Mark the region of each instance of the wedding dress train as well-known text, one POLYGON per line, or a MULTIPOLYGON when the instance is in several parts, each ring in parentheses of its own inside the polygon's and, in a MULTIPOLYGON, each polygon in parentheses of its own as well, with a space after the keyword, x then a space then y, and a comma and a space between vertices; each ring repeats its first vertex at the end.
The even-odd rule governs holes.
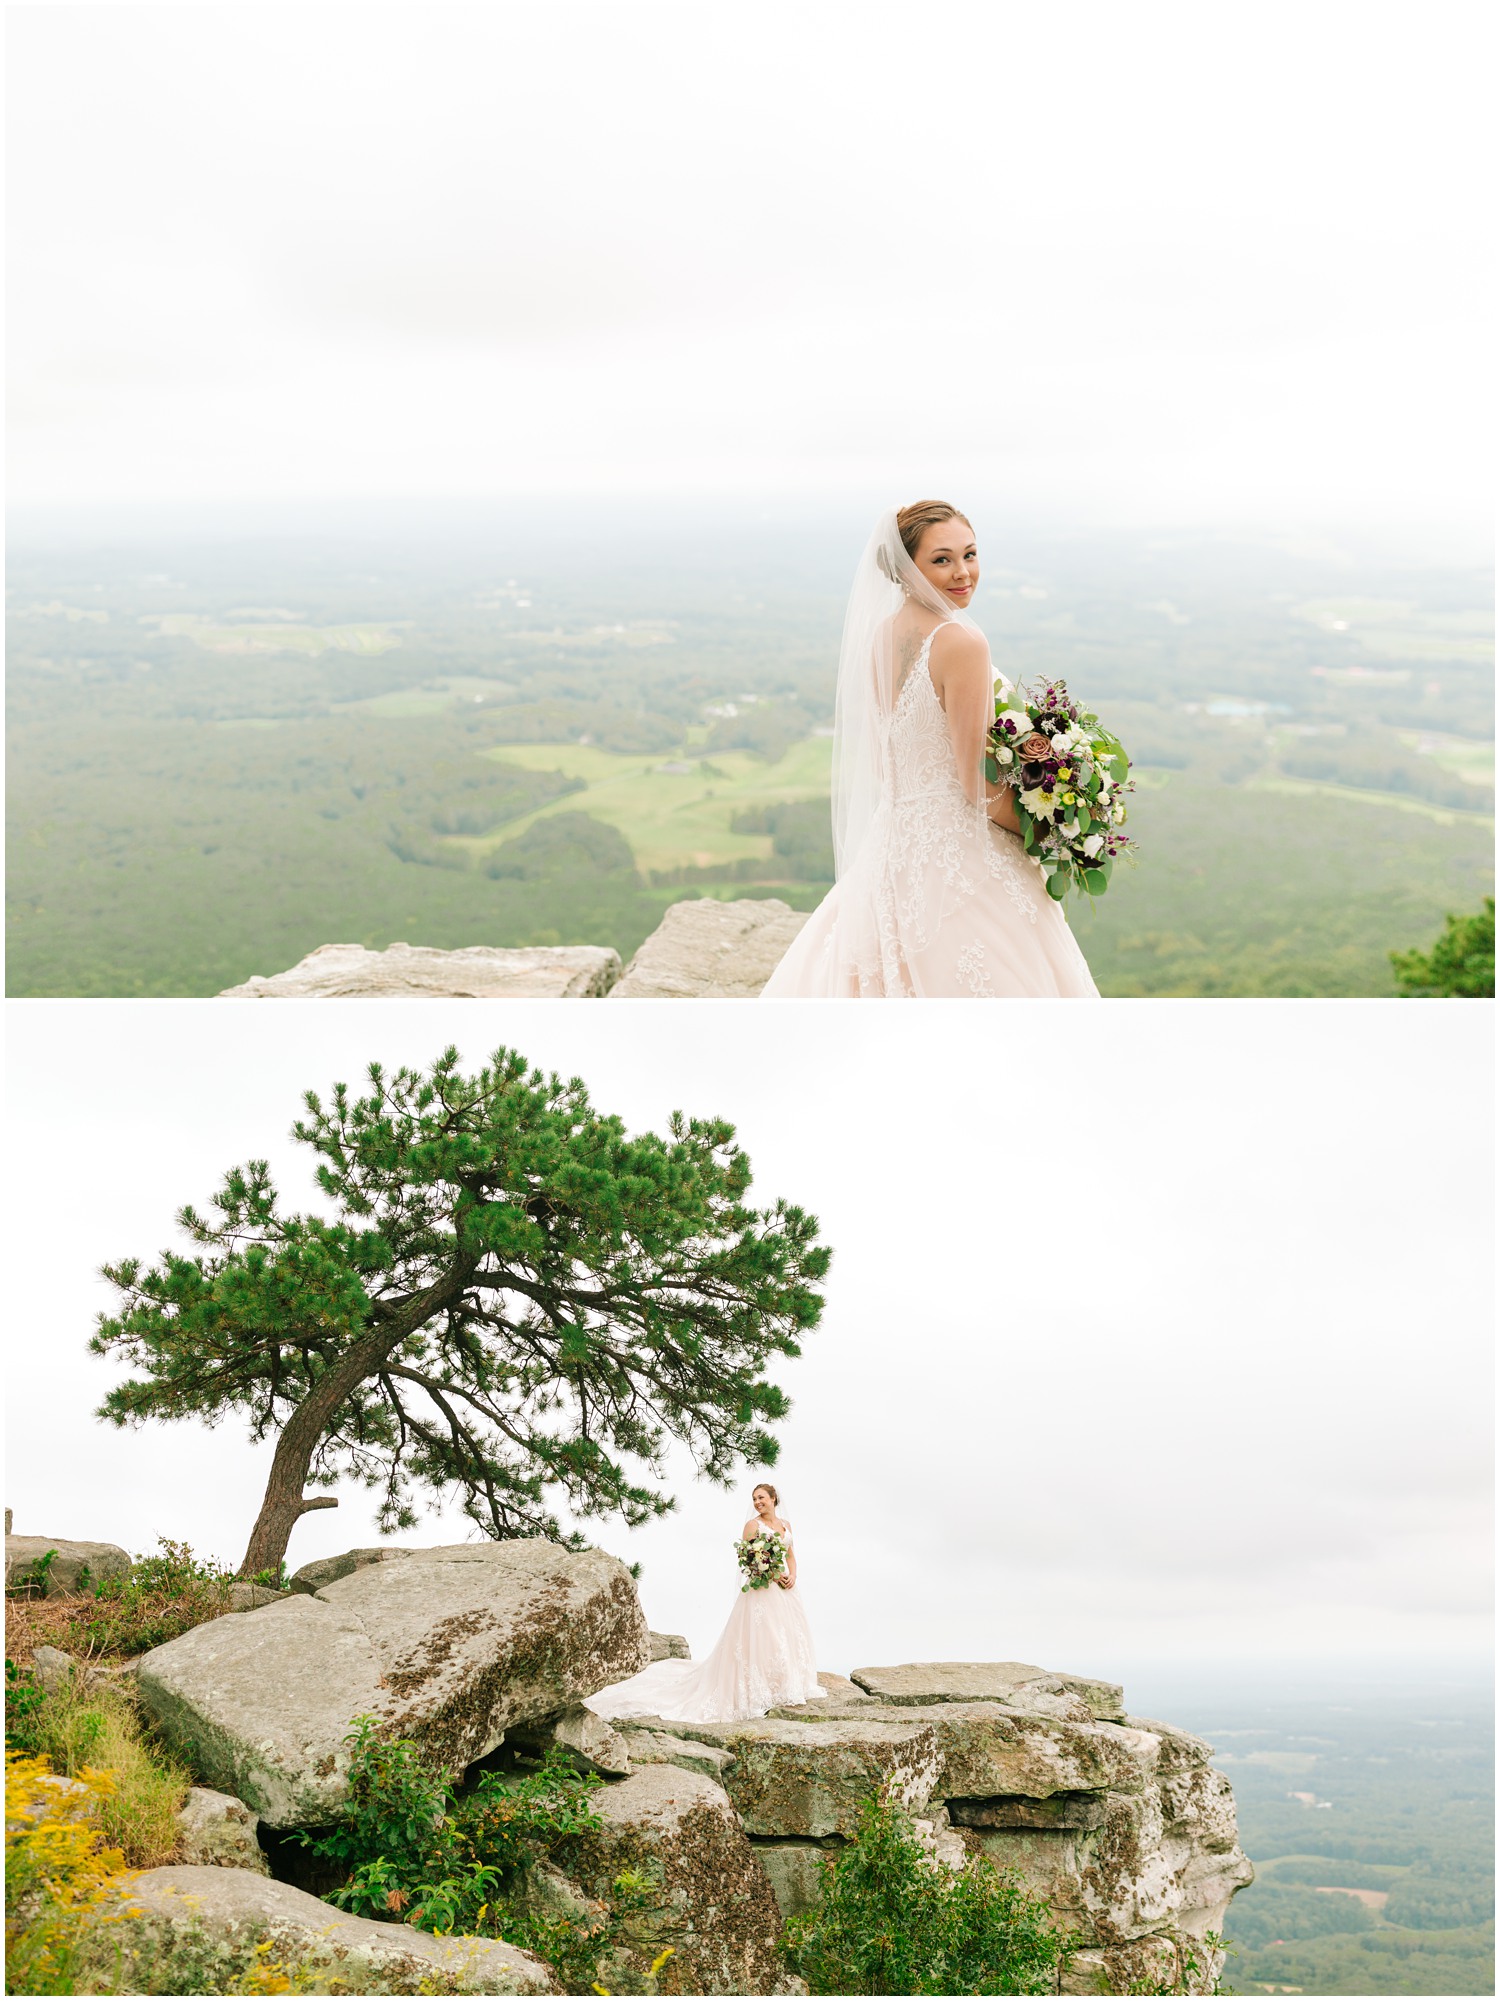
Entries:
MULTIPOLYGON (((701 1723, 735 1721, 761 1716, 774 1707, 824 1699, 825 1693, 818 1682, 812 1636, 798 1587, 771 1586, 740 1591, 718 1642, 701 1662, 667 1659, 588 1698, 586 1706, 601 1717, 652 1715, 675 1721, 701 1723)), ((789 1524, 783 1536, 790 1549, 792 1538, 789 1524)))

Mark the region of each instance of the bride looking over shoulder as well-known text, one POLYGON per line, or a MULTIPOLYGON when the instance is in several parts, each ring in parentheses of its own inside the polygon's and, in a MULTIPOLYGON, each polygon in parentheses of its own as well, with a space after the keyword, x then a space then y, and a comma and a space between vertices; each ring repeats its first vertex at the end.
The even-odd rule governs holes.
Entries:
POLYGON ((967 518, 947 503, 928 500, 883 515, 860 561, 846 615, 837 682, 833 755, 834 888, 808 921, 763 990, 762 998, 1097 997, 1097 990, 1062 911, 1021 841, 1011 788, 990 786, 984 772, 986 737, 994 717, 995 676, 987 641, 967 612, 981 575, 976 539, 967 518))

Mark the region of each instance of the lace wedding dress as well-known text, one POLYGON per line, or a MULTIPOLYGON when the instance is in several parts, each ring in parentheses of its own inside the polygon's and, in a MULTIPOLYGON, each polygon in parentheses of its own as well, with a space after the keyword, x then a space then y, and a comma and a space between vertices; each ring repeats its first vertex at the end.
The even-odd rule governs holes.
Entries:
MULTIPOLYGON (((955 720, 945 713, 929 668, 933 639, 955 614, 938 600, 900 544, 893 512, 878 526, 854 589, 841 657, 834 767, 836 886, 804 926, 763 990, 762 998, 921 997, 1097 997, 1097 989, 1062 910, 1018 837, 989 820, 977 773, 966 791, 954 750, 955 720), (909 667, 901 671, 902 643, 909 653, 924 613, 937 616, 909 667)), ((980 742, 989 716, 967 718, 971 740, 980 742)))
MULTIPOLYGON (((727 1722, 762 1716, 774 1707, 825 1699, 818 1681, 812 1638, 798 1586, 787 1589, 774 1585, 740 1592, 717 1644, 701 1662, 666 1659, 588 1698, 586 1706, 601 1717, 648 1715, 684 1722, 727 1722)), ((789 1523, 782 1532, 789 1549, 793 1541, 789 1523)))

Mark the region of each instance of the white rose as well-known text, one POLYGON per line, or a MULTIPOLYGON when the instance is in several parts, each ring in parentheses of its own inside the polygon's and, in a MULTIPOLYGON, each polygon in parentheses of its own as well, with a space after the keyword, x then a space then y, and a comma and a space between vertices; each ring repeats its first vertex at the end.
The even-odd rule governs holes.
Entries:
POLYGON ((1082 842, 1082 851, 1084 855, 1092 859, 1098 855, 1104 846, 1104 835, 1097 833, 1092 833, 1082 842))
POLYGON ((1014 761, 1014 752, 1007 746, 1000 744, 995 747, 994 755, 997 763, 1002 766, 1011 765, 1014 761))

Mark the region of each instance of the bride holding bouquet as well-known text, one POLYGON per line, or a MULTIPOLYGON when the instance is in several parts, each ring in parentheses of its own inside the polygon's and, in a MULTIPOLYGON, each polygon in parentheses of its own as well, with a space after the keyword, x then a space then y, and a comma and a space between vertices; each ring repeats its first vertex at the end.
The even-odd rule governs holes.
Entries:
MULTIPOLYGON (((980 575, 973 530, 965 517, 945 502, 923 501, 882 516, 860 562, 846 616, 836 695, 833 779, 835 887, 808 921, 763 990, 763 998, 920 997, 1098 997, 1094 982, 1062 911, 1057 850, 1077 824, 1046 829, 1047 871, 1043 872, 1037 785, 1023 795, 1002 768, 996 712, 1015 692, 996 680, 986 639, 966 613, 980 575)), ((1058 793, 1054 810, 1066 815, 1075 800, 1058 793)), ((1084 855, 1075 878, 1094 862, 1084 855)), ((1053 759, 1048 772, 1072 768, 1053 759)))
POLYGON ((602 1717, 649 1715, 685 1722, 727 1722, 765 1715, 771 1708, 823 1699, 810 1630, 797 1586, 797 1569, 790 1524, 778 1516, 779 1498, 776 1488, 763 1482, 752 1493, 754 1511, 734 1549, 744 1580, 719 1641, 704 1661, 663 1660, 587 1699, 587 1707, 602 1717))

